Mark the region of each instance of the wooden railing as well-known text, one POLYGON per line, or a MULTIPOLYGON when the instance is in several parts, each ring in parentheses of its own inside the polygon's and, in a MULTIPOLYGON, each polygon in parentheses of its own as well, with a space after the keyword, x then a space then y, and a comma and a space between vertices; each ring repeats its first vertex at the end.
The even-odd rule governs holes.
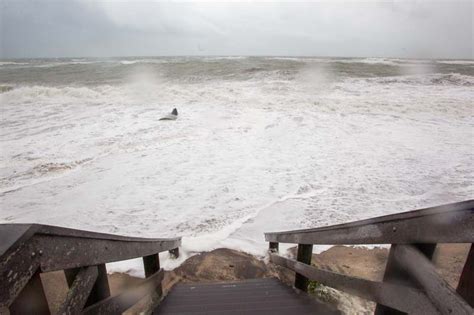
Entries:
POLYGON ((274 263, 288 268, 296 272, 295 279, 295 287, 306 292, 309 280, 317 281, 323 284, 378 303, 375 314, 474 314, 474 250, 472 244, 474 240, 474 200, 468 201, 385 216, 343 224, 312 229, 299 230, 271 233, 265 233, 265 238, 270 244, 270 260, 274 263), (391 244, 383 281, 379 282, 346 275, 311 266, 313 244, 335 245, 368 244, 391 244), (438 274, 431 261, 437 243, 470 243, 471 247, 461 275, 457 290, 452 289, 438 274), (298 243, 297 260, 277 255, 279 243, 298 243))
POLYGON ((39 273, 64 270, 69 289, 67 296, 60 308, 59 314, 116 314, 121 313, 135 304, 145 296, 150 295, 153 305, 157 303, 162 293, 161 284, 163 277, 163 271, 160 267, 158 252, 168 251, 175 256, 179 255, 180 238, 164 239, 151 239, 127 237, 35 224, 1 224, 0 229, 0 314, 50 314, 50 312, 39 273), (110 296, 110 292, 105 263, 143 257, 146 280, 137 287, 127 290, 115 296, 110 296))

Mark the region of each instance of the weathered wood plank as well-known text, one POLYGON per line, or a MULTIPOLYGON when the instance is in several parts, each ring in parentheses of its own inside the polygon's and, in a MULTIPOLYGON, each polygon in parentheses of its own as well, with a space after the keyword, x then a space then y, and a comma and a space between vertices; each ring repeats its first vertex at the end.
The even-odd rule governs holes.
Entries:
POLYGON ((98 270, 96 266, 92 266, 86 267, 80 269, 77 274, 68 292, 66 299, 60 307, 59 314, 79 314, 85 306, 94 285, 98 276, 98 270))
POLYGON ((10 306, 9 309, 11 315, 35 314, 40 315, 49 315, 50 311, 43 288, 41 278, 38 270, 29 280, 28 284, 24 288, 10 306))
POLYGON ((110 297, 102 301, 90 306, 85 309, 83 313, 84 315, 103 314, 120 314, 122 313, 135 304, 141 299, 154 291, 157 285, 161 284, 164 274, 163 268, 150 277, 145 280, 141 285, 132 289, 126 291, 118 295, 110 297))
POLYGON ((306 294, 299 294, 290 287, 285 285, 277 279, 270 279, 257 279, 238 281, 215 283, 205 283, 179 284, 173 287, 162 303, 152 314, 237 314, 254 315, 269 314, 273 315, 280 314, 287 314, 301 315, 305 314, 332 315, 340 314, 341 313, 324 304, 318 302, 311 298, 306 294))
POLYGON ((422 287, 432 302, 434 304, 441 314, 474 314, 474 309, 467 304, 446 282, 446 281, 439 276, 435 268, 430 262, 422 253, 412 246, 408 245, 398 245, 394 251, 394 257, 398 264, 408 272, 411 276, 415 278, 422 287))
POLYGON ((21 246, 30 242, 34 239, 37 251, 42 253, 41 266, 43 271, 50 271, 74 268, 140 257, 163 251, 175 249, 181 245, 181 238, 158 239, 126 237, 117 235, 99 233, 44 225, 32 224, 0 224, 0 236, 2 236, 0 244, 0 263, 8 261, 11 261, 10 256, 21 246), (77 264, 66 264, 63 266, 57 266, 52 261, 59 257, 58 262, 66 260, 73 260, 78 261, 77 264), (80 261, 87 260, 87 257, 95 258, 85 263, 80 261), (76 259, 77 257, 82 256, 82 259, 76 259), (115 250, 118 248, 123 248, 123 250, 115 250), (54 258, 48 257, 54 254, 54 258))
POLYGON ((463 202, 380 217, 327 227, 271 233, 265 233, 265 239, 270 242, 305 244, 400 244, 427 243, 474 243, 474 199, 463 202))
POLYGON ((122 241, 145 242, 171 241, 173 240, 178 241, 182 238, 143 238, 126 236, 94 232, 90 231, 59 227, 59 226, 42 225, 38 224, 31 224, 38 229, 36 234, 43 234, 53 236, 75 237, 95 239, 109 240, 122 241))
MULTIPOLYGON (((107 298, 110 296, 110 291, 107 274, 106 266, 105 264, 97 265, 97 269, 98 273, 97 278, 93 286, 86 303, 85 307, 89 306, 107 298)), ((64 271, 68 285, 71 288, 74 281, 78 272, 83 268, 75 268, 69 269, 64 271)))
MULTIPOLYGON (((304 245, 300 244, 298 245, 297 254, 297 261, 308 265, 312 265, 311 264, 313 245, 304 245)), ((309 281, 308 278, 301 274, 297 272, 296 271, 295 278, 295 282, 294 284, 295 288, 302 290, 302 291, 307 292, 308 288, 309 281)))
POLYGON ((463 269, 458 285, 457 290, 458 294, 463 297, 470 306, 474 308, 474 245, 471 244, 470 250, 463 269))
POLYGON ((97 265, 98 272, 98 276, 94 285, 91 293, 88 300, 87 299, 86 307, 90 305, 94 304, 107 298, 111 296, 106 267, 105 263, 97 265))
POLYGON ((414 288, 387 283, 373 281, 341 274, 316 268, 299 262, 295 260, 286 258, 275 254, 270 254, 270 260, 276 264, 288 268, 305 276, 311 280, 317 281, 327 286, 350 293, 359 297, 381 303, 408 313, 419 314, 439 314, 437 310, 423 292, 414 288))
POLYGON ((43 254, 41 257, 41 268, 43 272, 82 267, 92 265, 97 265, 117 261, 124 260, 151 255, 180 246, 181 241, 177 239, 146 242, 140 241, 118 241, 102 239, 96 239, 76 237, 54 236, 40 234, 33 237, 38 243, 38 247, 42 250, 43 254))

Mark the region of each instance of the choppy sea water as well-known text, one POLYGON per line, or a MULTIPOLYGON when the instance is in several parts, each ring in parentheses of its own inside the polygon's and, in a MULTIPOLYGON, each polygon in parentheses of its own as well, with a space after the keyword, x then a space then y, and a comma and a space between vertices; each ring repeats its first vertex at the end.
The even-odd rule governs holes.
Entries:
POLYGON ((263 255, 266 248, 262 232, 328 225, 473 198, 474 194, 473 137, 474 62, 467 60, 408 60, 375 58, 352 59, 252 57, 170 57, 164 58, 60 59, 0 60, 1 143, 0 170, 0 223, 32 222, 144 237, 184 236, 184 252, 199 252, 223 246, 263 255), (175 106, 180 118, 175 121, 158 121, 175 106))

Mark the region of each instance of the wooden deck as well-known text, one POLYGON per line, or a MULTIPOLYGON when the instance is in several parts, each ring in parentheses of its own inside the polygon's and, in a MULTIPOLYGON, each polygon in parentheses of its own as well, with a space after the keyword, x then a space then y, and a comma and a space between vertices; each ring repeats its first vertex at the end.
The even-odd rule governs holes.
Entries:
POLYGON ((293 314, 341 314, 337 311, 333 311, 325 305, 319 303, 310 297, 305 293, 300 293, 276 279, 272 278, 268 279, 255 279, 236 282, 184 284, 179 284, 174 287, 154 313, 159 315, 168 314, 293 314))

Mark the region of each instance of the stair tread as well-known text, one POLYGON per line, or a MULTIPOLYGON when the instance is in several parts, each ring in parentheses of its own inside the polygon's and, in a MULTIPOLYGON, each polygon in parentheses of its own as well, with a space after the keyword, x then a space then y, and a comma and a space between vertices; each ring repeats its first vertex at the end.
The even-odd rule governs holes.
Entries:
POLYGON ((285 285, 278 280, 273 278, 253 279, 240 281, 209 283, 183 283, 176 285, 155 310, 153 314, 265 314, 339 314, 333 310, 327 306, 314 300, 304 293, 298 292, 290 287, 285 285))

